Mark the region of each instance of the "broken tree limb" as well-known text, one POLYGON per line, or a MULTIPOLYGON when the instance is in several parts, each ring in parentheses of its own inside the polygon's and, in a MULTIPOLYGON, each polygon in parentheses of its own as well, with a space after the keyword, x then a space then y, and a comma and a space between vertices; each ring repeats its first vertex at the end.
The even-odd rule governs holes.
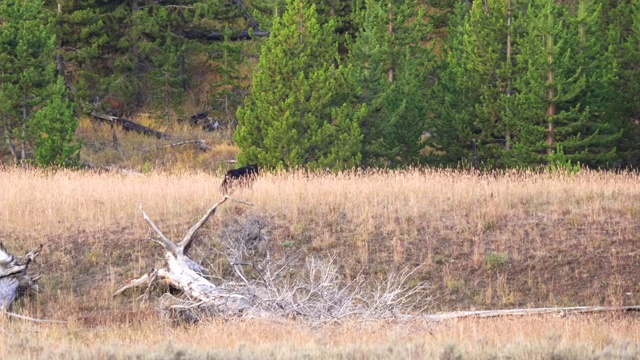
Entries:
POLYGON ((145 220, 158 235, 160 240, 152 240, 161 245, 165 251, 165 257, 168 267, 157 270, 157 276, 146 274, 121 288, 114 293, 115 296, 132 287, 149 286, 156 280, 165 279, 173 286, 182 291, 187 298, 205 303, 216 308, 222 312, 242 312, 250 307, 244 302, 244 298, 212 283, 203 276, 204 269, 186 255, 192 243, 196 233, 200 228, 215 212, 218 206, 226 201, 229 197, 225 197, 211 207, 199 221, 191 227, 183 239, 176 244, 163 234, 147 214, 143 210, 143 216, 145 220))
POLYGON ((183 239, 177 244, 183 251, 186 254, 191 246, 193 240, 196 233, 209 218, 214 215, 216 210, 218 206, 227 201, 230 198, 226 195, 223 199, 212 206, 198 222, 191 227, 183 239))
POLYGON ((0 309, 8 309, 17 297, 29 291, 37 292, 39 290, 36 282, 39 277, 36 276, 32 277, 27 274, 28 266, 33 262, 42 250, 42 244, 29 252, 23 257, 19 258, 9 253, 5 248, 4 244, 0 243, 0 309))
POLYGON ((17 318, 23 320, 39 323, 59 323, 63 324, 68 322, 66 321, 57 320, 45 319, 39 319, 26 316, 10 312, 5 313, 11 317, 17 318))
POLYGON ((196 139, 194 140, 188 140, 175 142, 167 145, 160 146, 150 149, 143 151, 146 153, 167 148, 195 144, 198 149, 202 151, 209 151, 213 149, 208 145, 207 144, 205 140, 200 139, 196 139))

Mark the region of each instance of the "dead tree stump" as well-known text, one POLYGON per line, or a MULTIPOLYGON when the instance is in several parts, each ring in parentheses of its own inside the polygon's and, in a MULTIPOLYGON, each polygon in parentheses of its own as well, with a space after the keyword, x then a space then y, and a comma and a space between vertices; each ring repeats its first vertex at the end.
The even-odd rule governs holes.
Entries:
POLYGON ((7 251, 4 244, 0 243, 0 309, 7 311, 16 298, 30 291, 36 292, 39 290, 36 282, 40 276, 28 276, 27 271, 29 266, 39 254, 42 249, 41 245, 27 253, 24 257, 16 257, 7 251))

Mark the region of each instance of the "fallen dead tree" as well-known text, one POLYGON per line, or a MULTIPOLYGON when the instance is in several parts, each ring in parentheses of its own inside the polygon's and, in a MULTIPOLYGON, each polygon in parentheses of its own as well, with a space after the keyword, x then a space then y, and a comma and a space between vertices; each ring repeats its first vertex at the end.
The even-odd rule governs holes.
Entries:
POLYGON ((276 260, 271 258, 266 238, 261 232, 265 225, 260 219, 251 219, 246 223, 234 223, 221 233, 220 241, 224 248, 218 253, 227 263, 229 271, 226 275, 217 274, 213 276, 204 268, 189 257, 188 252, 193 247, 196 233, 209 218, 213 216, 218 206, 232 198, 225 196, 222 200, 213 205, 198 222, 193 225, 181 241, 175 243, 165 236, 143 210, 143 217, 159 237, 151 240, 162 246, 165 251, 166 267, 154 269, 129 283, 115 292, 114 297, 133 287, 147 287, 144 296, 149 296, 149 290, 154 283, 163 282, 180 291, 179 295, 164 294, 160 299, 164 312, 174 320, 192 322, 214 317, 283 317, 307 320, 315 323, 354 320, 406 319, 421 311, 420 305, 428 304, 427 283, 420 283, 410 288, 405 287, 407 281, 415 271, 403 271, 375 284, 368 284, 362 275, 346 283, 340 275, 334 257, 323 259, 310 257, 306 259, 304 269, 292 275, 293 263, 296 259, 286 258, 276 260))
POLYGON ((15 299, 29 292, 37 292, 39 289, 37 283, 40 276, 31 276, 27 274, 28 267, 36 258, 42 249, 42 245, 32 250, 22 257, 16 257, 7 251, 4 244, 0 243, 0 309, 7 311, 15 299))
POLYGON ((169 140, 173 143, 164 146, 156 147, 155 150, 168 147, 174 147, 193 144, 201 151, 207 151, 211 150, 211 147, 207 145, 205 140, 199 139, 182 141, 171 135, 139 124, 133 121, 119 117, 99 113, 95 112, 91 112, 91 114, 94 118, 112 125, 116 124, 126 131, 133 131, 139 134, 156 137, 158 139, 169 140))
POLYGON ((91 112, 91 115, 95 118, 101 121, 107 122, 111 124, 116 124, 122 127, 126 131, 133 131, 140 134, 151 136, 161 139, 172 140, 173 136, 151 128, 142 125, 127 119, 115 116, 108 115, 95 112, 91 112))

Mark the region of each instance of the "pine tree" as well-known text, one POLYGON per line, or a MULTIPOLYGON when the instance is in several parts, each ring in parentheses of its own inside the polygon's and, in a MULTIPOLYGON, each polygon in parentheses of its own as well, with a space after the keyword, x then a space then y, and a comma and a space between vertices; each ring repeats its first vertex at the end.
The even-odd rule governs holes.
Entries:
POLYGON ((288 0, 286 13, 274 22, 270 37, 263 46, 258 70, 253 79, 252 95, 245 107, 238 110, 239 126, 233 138, 242 150, 238 158, 241 163, 256 163, 269 168, 289 168, 305 167, 311 169, 343 169, 357 166, 360 162, 361 139, 359 122, 364 114, 364 108, 355 108, 348 100, 351 89, 349 85, 350 69, 341 65, 338 58, 337 45, 333 40, 334 25, 331 21, 322 26, 318 23, 314 5, 308 6, 299 0, 288 0))
POLYGON ((161 110, 165 123, 169 123, 173 115, 180 112, 180 107, 184 99, 184 93, 186 89, 186 79, 184 67, 184 61, 187 44, 181 37, 173 33, 172 25, 179 21, 179 17, 166 8, 161 7, 144 17, 148 20, 153 19, 154 27, 146 26, 146 33, 152 41, 148 41, 141 49, 141 54, 149 59, 149 71, 147 75, 148 83, 153 87, 149 94, 153 103, 161 110))
POLYGON ((356 70, 356 80, 362 94, 356 99, 359 103, 367 105, 368 112, 361 126, 363 137, 363 164, 367 166, 404 166, 418 163, 421 157, 420 153, 424 146, 421 139, 425 129, 426 108, 425 103, 426 92, 425 88, 426 72, 429 68, 431 57, 431 50, 422 43, 430 35, 430 28, 426 25, 422 10, 415 14, 416 3, 412 1, 391 1, 367 0, 359 18, 361 25, 357 38, 350 46, 349 61, 356 70))
MULTIPOLYGON (((514 34, 521 25, 522 2, 515 0, 505 1, 497 0, 475 1, 466 16, 464 6, 457 6, 457 22, 462 21, 462 26, 452 26, 448 42, 449 50, 441 78, 436 87, 435 96, 443 106, 434 106, 434 122, 432 126, 433 137, 428 140, 435 152, 431 155, 432 160, 441 164, 492 168, 505 166, 504 153, 510 151, 514 128, 511 124, 514 81, 517 76, 515 72, 515 58, 518 48, 514 34)), ((456 25, 456 19, 450 23, 456 25)))
POLYGON ((74 167, 78 165, 81 145, 77 140, 75 136, 75 132, 78 126, 78 119, 74 113, 74 108, 68 97, 63 78, 59 76, 57 82, 52 84, 49 97, 44 106, 33 115, 32 126, 37 134, 35 142, 35 150, 34 159, 36 164, 40 166, 74 167))
POLYGON ((95 103, 106 93, 110 79, 110 64, 102 62, 109 57, 109 43, 115 41, 113 37, 118 34, 107 28, 102 11, 102 8, 97 5, 95 0, 76 0, 65 2, 56 13, 56 35, 58 42, 57 54, 58 58, 58 72, 67 79, 74 79, 66 83, 73 89, 74 101, 78 106, 78 110, 84 112, 92 110, 90 104, 95 103))
POLYGON ((8 0, 0 3, 0 39, 0 51, 3 60, 0 64, 0 80, 1 92, 8 96, 0 104, 3 111, 0 115, 4 122, 4 138, 16 162, 23 162, 28 159, 38 129, 32 125, 32 116, 36 108, 46 101, 48 88, 51 83, 55 81, 55 35, 51 26, 50 13, 44 10, 42 1, 36 0, 8 0))
POLYGON ((443 53, 437 66, 438 77, 431 93, 431 100, 433 104, 427 126, 430 133, 426 140, 428 152, 427 157, 427 162, 434 165, 443 166, 456 166, 470 167, 472 163, 473 143, 474 134, 469 126, 471 117, 470 109, 474 109, 477 101, 476 91, 467 80, 467 72, 462 64, 467 59, 464 47, 465 22, 470 8, 466 3, 455 3, 455 10, 448 20, 450 30, 441 51, 443 53))
POLYGON ((431 57, 423 58, 416 56, 415 52, 411 51, 410 47, 405 47, 405 59, 399 59, 397 63, 396 79, 390 90, 390 94, 386 100, 385 105, 391 117, 389 118, 390 132, 384 138, 388 147, 392 152, 392 157, 390 163, 392 167, 416 166, 423 162, 423 151, 426 145, 423 139, 426 127, 426 115, 429 109, 426 100, 427 93, 425 85, 426 79, 425 73, 429 70, 425 64, 431 57))
POLYGON ((640 119, 640 2, 630 0, 617 2, 609 12, 610 24, 615 34, 619 35, 617 46, 616 60, 620 67, 620 77, 612 106, 621 111, 624 121, 624 131, 618 143, 618 152, 620 160, 617 166, 624 167, 632 166, 636 168, 640 168, 640 149, 638 145, 640 141, 640 127, 637 123, 640 119))
POLYGON ((361 16, 361 28, 355 41, 349 45, 349 63, 354 67, 356 83, 360 90, 357 94, 356 101, 367 106, 367 113, 361 124, 361 131, 363 135, 363 145, 362 150, 363 162, 364 166, 385 166, 394 155, 385 141, 385 135, 391 131, 390 116, 385 110, 389 110, 386 104, 388 98, 391 94, 392 83, 388 79, 388 71, 391 67, 392 51, 391 47, 392 37, 388 30, 388 15, 386 9, 382 7, 378 1, 368 0, 361 16))
POLYGON ((617 120, 600 116, 604 105, 597 101, 596 85, 610 90, 617 71, 615 64, 608 63, 609 56, 602 42, 608 39, 602 35, 602 28, 587 26, 587 17, 597 16, 596 8, 584 8, 583 13, 574 13, 550 0, 531 1, 528 11, 527 29, 523 39, 523 50, 519 57, 519 63, 524 72, 518 83, 519 92, 515 101, 518 119, 516 125, 520 130, 514 149, 513 165, 527 166, 545 163, 550 155, 558 148, 562 148, 568 160, 590 166, 605 166, 615 161, 615 143, 621 135, 620 126, 617 120))

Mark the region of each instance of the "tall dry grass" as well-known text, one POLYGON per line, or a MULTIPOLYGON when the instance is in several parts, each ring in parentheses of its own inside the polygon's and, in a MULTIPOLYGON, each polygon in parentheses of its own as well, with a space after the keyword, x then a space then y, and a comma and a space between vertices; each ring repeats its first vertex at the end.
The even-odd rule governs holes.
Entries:
MULTIPOLYGON (((16 311, 35 316, 70 320, 68 325, 34 325, 5 320, 0 329, 10 334, 0 341, 1 358, 142 358, 146 357, 331 358, 529 358, 533 359, 638 358, 640 338, 637 316, 463 320, 435 327, 432 333, 383 324, 310 330, 297 323, 272 324, 263 322, 215 323, 183 328, 164 323, 151 303, 142 304, 136 294, 113 299, 110 294, 129 279, 162 265, 161 250, 148 239, 153 235, 141 215, 140 205, 169 237, 177 240, 221 195, 219 189, 222 177, 202 172, 134 174, 28 170, 4 167, 0 172, 0 239, 17 255, 42 242, 46 247, 34 269, 42 273, 43 294, 16 304, 16 311)), ((576 176, 518 173, 478 175, 453 171, 411 170, 392 172, 325 174, 287 173, 262 175, 251 188, 234 189, 232 196, 255 203, 255 207, 227 202, 204 228, 192 254, 205 264, 215 266, 216 233, 230 222, 258 216, 267 220, 266 232, 276 256, 336 253, 346 278, 362 272, 374 279, 402 267, 422 266, 416 276, 431 283, 434 300, 431 310, 567 305, 627 305, 640 303, 637 284, 640 253, 637 249, 640 212, 640 183, 637 175, 583 171, 576 176)))
MULTIPOLYGON (((452 171, 414 171, 381 172, 364 175, 357 173, 309 175, 303 173, 269 174, 262 176, 251 189, 237 189, 236 195, 255 203, 258 210, 281 216, 286 215, 294 227, 300 222, 338 226, 344 223, 358 224, 354 232, 365 234, 380 230, 393 236, 398 224, 412 223, 439 229, 469 227, 469 231, 485 230, 489 227, 512 226, 503 220, 526 215, 549 221, 562 220, 568 223, 584 222, 621 221, 620 214, 631 220, 640 210, 640 181, 634 173, 617 174, 584 171, 578 176, 550 176, 545 174, 511 173, 504 175, 475 175, 452 171)), ((80 229, 106 229, 123 226, 135 226, 140 215, 140 205, 156 217, 172 219, 173 223, 186 225, 210 205, 221 198, 219 188, 222 178, 208 173, 194 172, 176 173, 107 173, 27 170, 8 168, 0 171, 0 225, 4 231, 33 236, 53 235, 80 229)))
POLYGON ((476 319, 457 320, 434 325, 427 330, 419 324, 372 323, 365 325, 343 324, 312 329, 296 322, 246 321, 213 322, 190 327, 174 327, 154 319, 141 324, 108 326, 89 328, 77 324, 61 325, 37 325, 21 323, 0 323, 7 336, 0 338, 0 354, 3 359, 216 359, 407 359, 535 359, 586 360, 637 359, 640 355, 640 328, 637 317, 620 317, 615 315, 597 316, 587 315, 567 318, 547 317, 476 319))

